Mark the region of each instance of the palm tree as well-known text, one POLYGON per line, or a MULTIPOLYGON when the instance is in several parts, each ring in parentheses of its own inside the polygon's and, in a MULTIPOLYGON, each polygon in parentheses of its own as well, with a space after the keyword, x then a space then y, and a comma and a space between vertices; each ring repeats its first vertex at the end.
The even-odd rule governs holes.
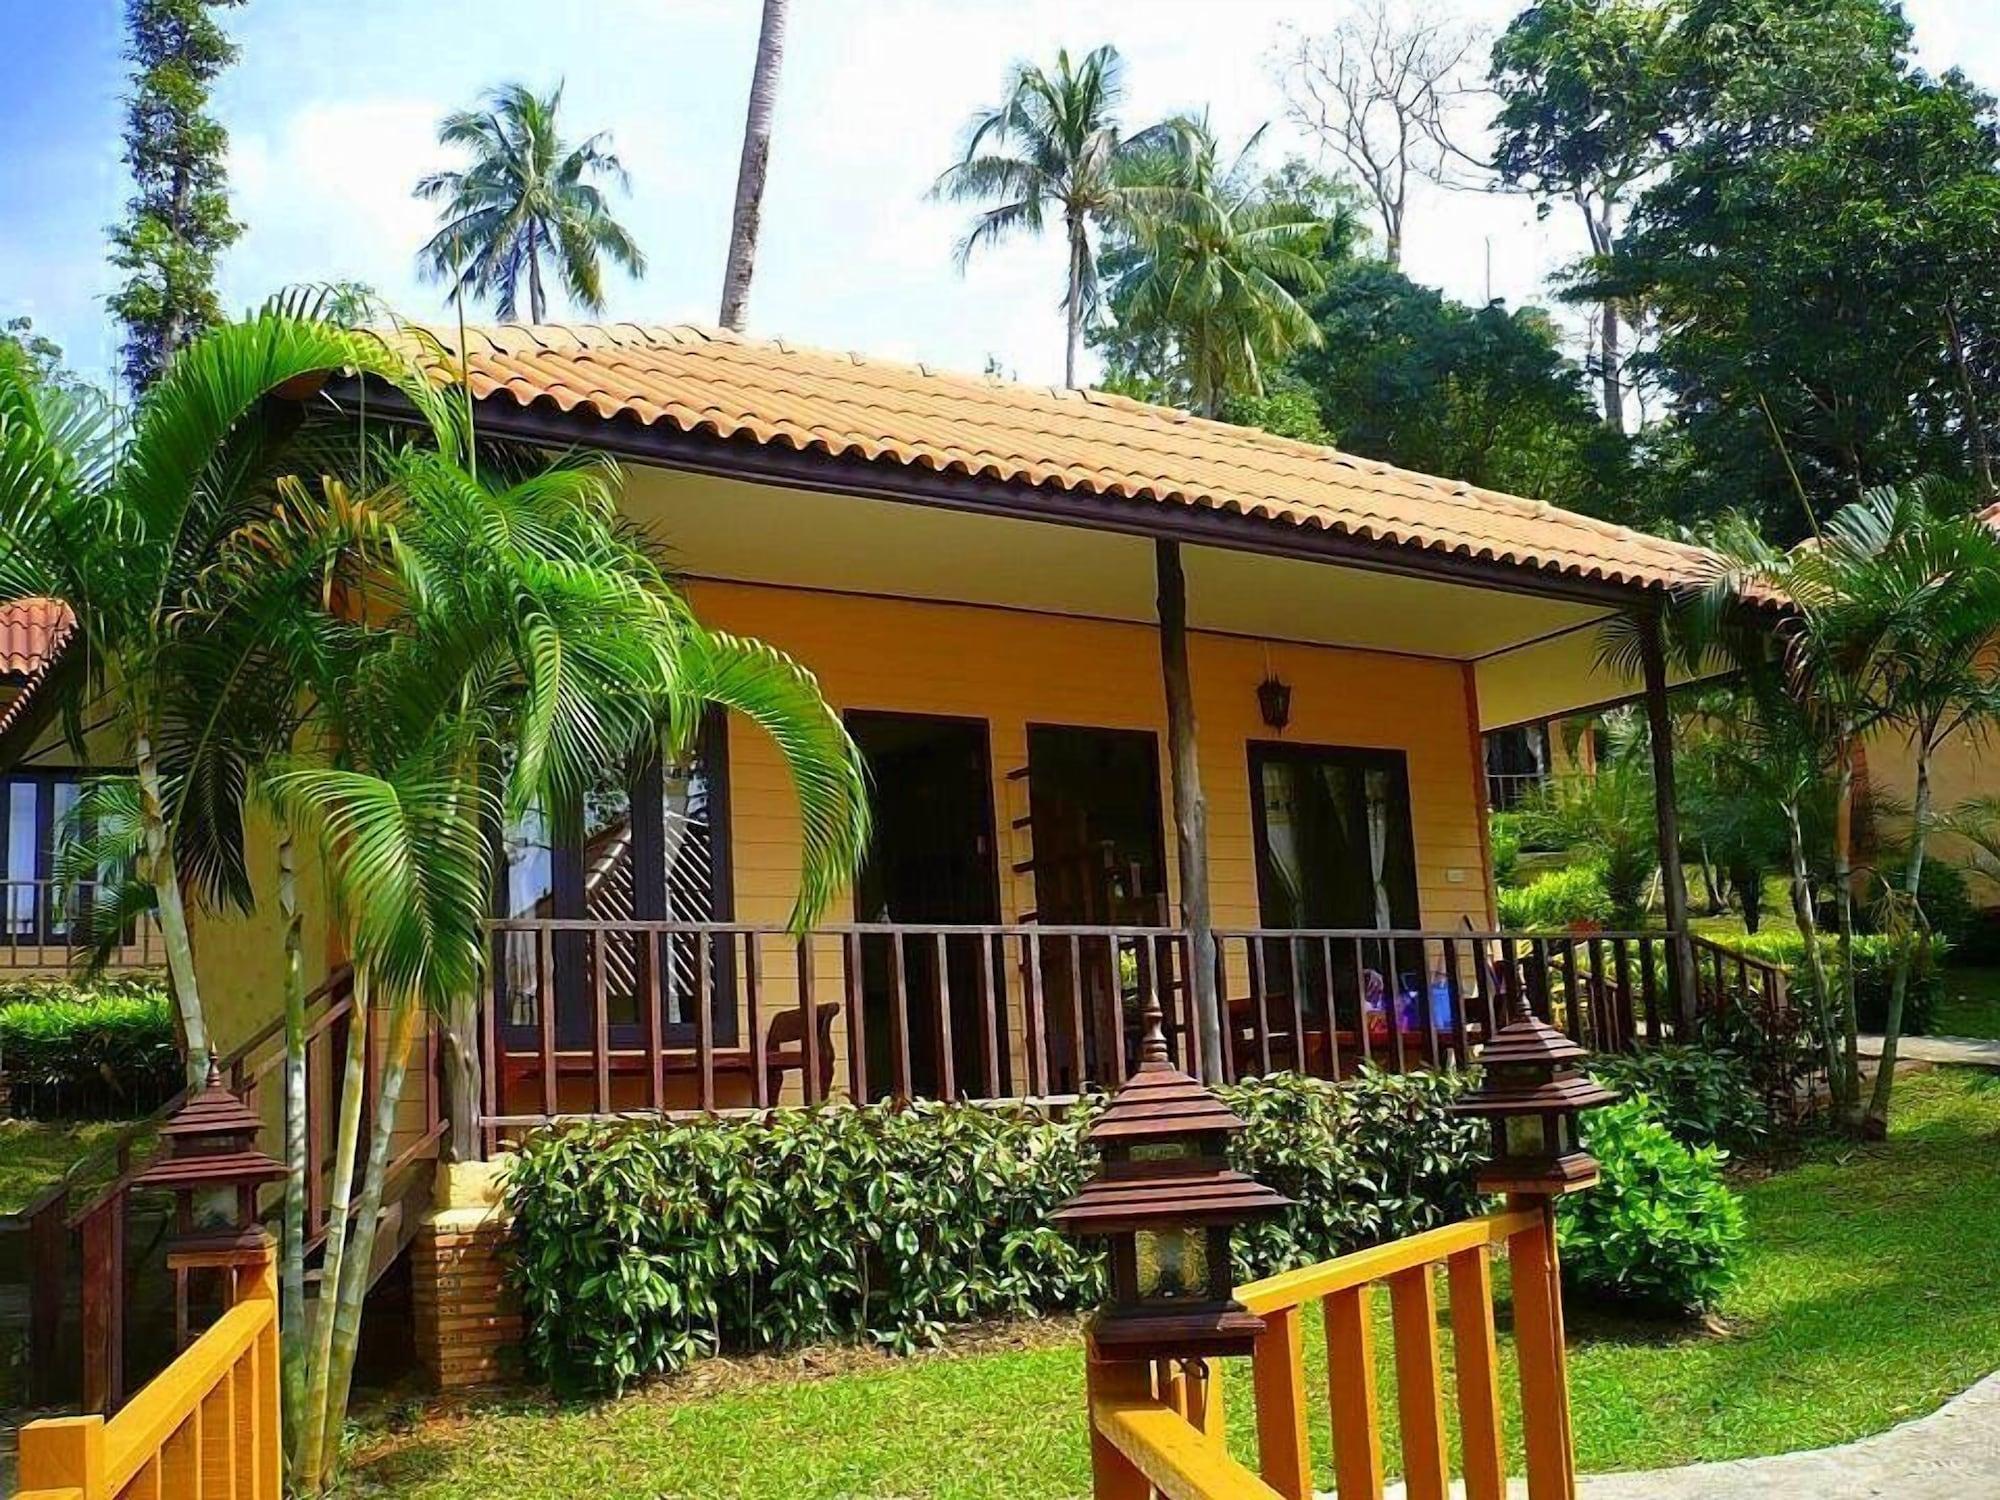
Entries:
POLYGON ((1196 411, 1216 417, 1229 395, 1262 395, 1264 373, 1301 345, 1317 344, 1321 332, 1299 296, 1319 291, 1326 282, 1320 254, 1328 226, 1296 202, 1268 195, 1250 168, 1261 130, 1223 171, 1216 143, 1205 122, 1184 121, 1174 133, 1122 161, 1118 173, 1127 240, 1111 297, 1123 327, 1133 335, 1151 336, 1165 351, 1174 381, 1196 411))
MULTIPOLYGON (((1888 726, 1909 736, 1915 760, 1910 850, 1900 886, 1886 892, 1892 927, 1913 935, 1923 920, 1917 898, 1930 838, 1937 828, 1930 776, 1936 751, 1952 734, 2000 722, 2000 671, 1993 654, 2000 637, 2000 539, 1943 484, 1872 489, 1839 512, 1813 541, 1783 555, 1766 548, 1744 548, 1732 570, 1731 585, 1775 588, 1789 600, 1794 619, 1785 644, 1784 665, 1815 723, 1829 727, 1843 803, 1849 792, 1853 743, 1873 726, 1888 726)), ((1849 1103, 1848 1124, 1872 1132, 1886 1129, 1902 1018, 1917 944, 1900 944, 1885 1021, 1882 1054, 1870 1102, 1861 1113, 1857 1093, 1849 1103)), ((1844 862, 1835 865, 1841 903, 1845 1074, 1856 1079, 1851 899, 1844 862)))
POLYGON ((269 507, 276 477, 293 453, 291 405, 267 400, 281 388, 345 367, 391 380, 427 411, 439 399, 408 362, 375 339, 338 330, 277 303, 246 321, 223 325, 181 350, 122 425, 101 396, 37 382, 21 361, 0 350, 0 597, 51 596, 65 600, 78 619, 69 648, 84 667, 60 706, 74 736, 88 714, 117 726, 133 769, 141 847, 136 874, 150 892, 160 928, 191 1083, 205 1078, 210 1038, 200 1000, 186 897, 244 905, 251 899, 240 837, 248 775, 237 725, 241 712, 281 713, 286 700, 262 677, 262 659, 210 630, 214 566, 226 539, 269 507))
POLYGON ((776 98, 788 15, 788 0, 763 0, 759 39, 749 97, 719 316, 721 326, 740 331, 744 325, 760 229, 761 204, 767 175, 776 98))
MULTIPOLYGON (((485 955, 483 921, 493 876, 488 820, 529 806, 576 807, 601 769, 688 746, 709 703, 737 709, 772 735, 791 769, 805 825, 801 885, 792 921, 802 930, 852 874, 867 837, 866 796, 858 753, 808 673, 770 647, 704 630, 671 587, 659 561, 616 521, 617 470, 605 462, 572 461, 514 476, 470 472, 449 454, 412 449, 385 457, 374 500, 380 529, 346 527, 370 561, 361 647, 324 704, 326 757, 280 768, 267 779, 272 800, 293 828, 315 835, 356 973, 356 1032, 365 1031, 364 1002, 389 1012, 388 1062, 362 1152, 361 1079, 368 1041, 350 1036, 349 1088, 343 1092, 322 1299, 312 1324, 293 1475, 308 1492, 324 1486, 344 1412, 405 1059, 424 1016, 461 1020, 476 1002, 485 955), (481 771, 507 765, 504 785, 481 771)), ((346 502, 318 507, 301 495, 284 550, 340 524, 346 502)), ((252 539, 244 558, 268 558, 279 529, 267 528, 252 539)))
POLYGON ((439 143, 470 151, 473 160, 466 169, 436 172, 419 181, 414 194, 425 201, 443 202, 441 227, 419 252, 420 267, 430 278, 451 283, 453 297, 490 297, 500 320, 515 321, 524 279, 531 322, 542 322, 547 314, 546 272, 558 274, 573 306, 595 314, 604 308, 603 260, 607 257, 635 278, 644 274, 647 261, 630 235, 613 217, 598 182, 606 177, 627 188, 630 181, 603 132, 570 147, 557 128, 562 86, 540 97, 518 82, 489 91, 482 109, 452 113, 439 124, 439 143))
POLYGON ((1001 103, 974 117, 959 160, 940 177, 932 193, 959 202, 990 202, 956 249, 961 270, 975 251, 1021 232, 1040 235, 1050 214, 1060 212, 1067 250, 1065 375, 1065 386, 1074 387, 1084 324, 1097 299, 1097 274, 1088 229, 1118 217, 1123 201, 1116 174, 1120 162, 1160 142, 1179 127, 1174 121, 1125 138, 1115 118, 1122 96, 1122 62, 1115 48, 1105 44, 1093 50, 1075 67, 1067 50, 1059 50, 1053 75, 1025 61, 1014 65, 1001 103))

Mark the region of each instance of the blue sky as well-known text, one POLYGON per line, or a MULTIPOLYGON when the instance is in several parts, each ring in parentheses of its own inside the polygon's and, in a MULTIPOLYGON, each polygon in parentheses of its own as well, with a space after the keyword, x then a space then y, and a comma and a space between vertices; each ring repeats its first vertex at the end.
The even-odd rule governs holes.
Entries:
MULTIPOLYGON (((635 180, 619 211, 652 262, 643 282, 614 281, 609 316, 644 321, 713 320, 758 12, 757 0, 257 0, 221 15, 244 55, 219 88, 215 107, 231 132, 231 186, 236 213, 249 227, 221 270, 225 306, 244 307, 286 283, 341 277, 367 281, 409 316, 443 317, 439 290, 418 280, 413 260, 434 212, 409 196, 416 178, 449 160, 433 143, 436 119, 498 81, 565 82, 569 131, 609 130, 635 180)), ((976 371, 990 356, 1025 379, 1056 379, 1061 371, 1060 252, 1056 244, 1008 246, 959 275, 950 257, 965 214, 924 198, 972 110, 996 95, 1010 59, 1113 41, 1127 57, 1130 122, 1206 105, 1226 141, 1270 122, 1269 160, 1299 145, 1271 69, 1286 26, 1323 27, 1335 6, 1299 0, 796 0, 750 321, 753 332, 976 371)), ((127 188, 120 162, 122 7, 114 0, 0 0, 0 96, 9 112, 0 169, 0 318, 29 313, 85 373, 101 379, 115 363, 116 335, 101 306, 116 278, 104 259, 104 227, 117 219, 127 188)), ((1517 302, 1537 299, 1547 272, 1580 248, 1575 226, 1560 212, 1543 222, 1518 198, 1424 190, 1411 207, 1407 270, 1464 298, 1484 295, 1490 245, 1493 292, 1517 302)), ((1930 67, 1961 66, 1989 87, 2000 86, 2000 36, 1989 0, 1912 0, 1920 52, 1930 67)), ((1478 25, 1504 25, 1509 0, 1461 0, 1448 8, 1478 25)))

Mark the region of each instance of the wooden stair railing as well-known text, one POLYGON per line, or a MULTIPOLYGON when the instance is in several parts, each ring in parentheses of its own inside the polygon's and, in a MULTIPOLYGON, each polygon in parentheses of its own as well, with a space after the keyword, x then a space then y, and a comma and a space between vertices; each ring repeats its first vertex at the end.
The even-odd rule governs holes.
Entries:
POLYGON ((279 1332, 275 1257, 268 1241, 237 1264, 234 1305, 113 1418, 99 1414, 35 1421, 22 1428, 19 1441, 20 1500, 280 1500, 282 1489, 279 1332))
MULTIPOLYGON (((131 1183, 150 1159, 139 1149, 155 1127, 185 1103, 185 1089, 78 1162, 13 1217, 26 1224, 29 1237, 29 1373, 32 1397, 41 1402, 79 1394, 84 1410, 115 1412, 125 1400, 126 1235, 131 1183), (69 1370, 59 1343, 74 1234, 81 1249, 81 1387, 63 1390, 69 1370)), ((307 996, 308 1157, 317 1167, 307 1178, 307 1249, 310 1254, 326 1236, 337 1085, 353 1003, 352 971, 343 965, 307 996)), ((255 1109, 285 1062, 282 1015, 217 1060, 230 1088, 255 1109)), ((411 1068, 412 1084, 427 1090, 426 1129, 398 1158, 389 1175, 397 1178, 416 1157, 433 1148, 443 1131, 432 1067, 411 1068)), ((376 1059, 363 1086, 373 1092, 376 1059)), ((273 1138, 268 1147, 277 1156, 283 1147, 273 1138)))
POLYGON ((1225 1451, 1220 1362, 1109 1361, 1090 1351, 1088 1375, 1095 1497, 1102 1500, 1309 1500, 1315 1491, 1304 1346, 1306 1309, 1320 1303, 1326 1340, 1333 1470, 1340 1500, 1380 1500, 1385 1492, 1372 1288, 1388 1287, 1404 1479, 1408 1500, 1445 1500, 1452 1492, 1452 1442, 1439 1333, 1438 1273, 1448 1293, 1460 1476, 1467 1500, 1505 1500, 1507 1463, 1494 1302, 1493 1255, 1503 1251, 1511 1261, 1513 1331, 1519 1368, 1525 1473, 1530 1500, 1573 1500, 1575 1483, 1561 1303, 1552 1216, 1540 1200, 1522 1200, 1505 1210, 1239 1287, 1238 1300, 1267 1321, 1250 1361, 1258 1448, 1255 1472, 1225 1451))

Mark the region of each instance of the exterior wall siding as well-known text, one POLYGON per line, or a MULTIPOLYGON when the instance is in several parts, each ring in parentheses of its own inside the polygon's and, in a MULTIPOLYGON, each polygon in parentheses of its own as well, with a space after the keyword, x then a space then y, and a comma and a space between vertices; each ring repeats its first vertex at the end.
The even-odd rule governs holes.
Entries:
MULTIPOLYGON (((1007 775, 1026 764, 1029 726, 1055 724, 1150 731, 1158 743, 1167 879, 1177 901, 1170 778, 1157 634, 1146 626, 981 607, 879 598, 699 580, 688 587, 697 615, 712 626, 766 640, 808 665, 835 707, 983 719, 988 729, 1002 922, 1013 923, 1034 909, 1034 876, 1014 870, 1033 856, 1029 833, 1009 826, 1028 812, 1026 782, 1007 775)), ((1402 750, 1407 758, 1422 924, 1433 929, 1489 924, 1483 793, 1474 703, 1461 663, 1193 633, 1189 642, 1203 784, 1208 803, 1211 906, 1218 928, 1259 925, 1248 747, 1256 740, 1402 750), (1291 723, 1281 736, 1262 724, 1255 689, 1268 671, 1292 685, 1291 723)), ((750 724, 732 719, 729 738, 736 917, 744 922, 783 922, 794 900, 800 848, 796 804, 777 749, 750 724)), ((767 1015, 797 1005, 787 954, 766 949, 767 1015)), ((839 997, 842 973, 838 944, 822 940, 813 951, 817 1000, 839 997)), ((839 1027, 833 1039, 839 1078, 845 1078, 846 1038, 839 1027)), ((852 903, 842 898, 826 919, 853 920, 852 903)))

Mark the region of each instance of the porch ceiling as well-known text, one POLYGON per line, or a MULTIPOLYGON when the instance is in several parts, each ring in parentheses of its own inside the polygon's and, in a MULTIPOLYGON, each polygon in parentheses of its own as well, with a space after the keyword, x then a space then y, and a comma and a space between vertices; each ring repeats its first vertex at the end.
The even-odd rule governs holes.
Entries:
MULTIPOLYGON (((763 484, 632 464, 626 470, 626 512, 671 548, 676 567, 693 576, 930 600, 966 602, 1151 624, 1155 617, 1153 544, 1145 537, 763 484)), ((1461 660, 1481 658, 1589 626, 1608 612, 1601 605, 1224 548, 1188 546, 1185 551, 1191 624, 1195 629, 1461 660)), ((1571 683, 1562 690, 1578 705, 1608 695, 1594 686, 1571 683)))

